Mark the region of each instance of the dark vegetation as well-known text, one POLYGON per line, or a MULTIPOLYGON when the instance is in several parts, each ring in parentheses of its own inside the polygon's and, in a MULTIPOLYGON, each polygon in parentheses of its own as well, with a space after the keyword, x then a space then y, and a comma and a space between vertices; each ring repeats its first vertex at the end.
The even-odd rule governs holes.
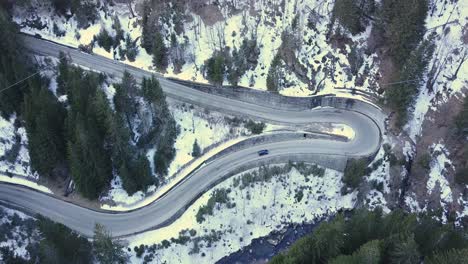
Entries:
POLYGON ((386 0, 381 2, 381 6, 378 11, 378 19, 375 27, 380 31, 384 38, 384 42, 386 42, 390 48, 389 52, 395 63, 399 66, 404 65, 410 55, 419 45, 423 38, 425 31, 425 21, 428 11, 429 5, 427 0, 412 0, 408 1, 402 0, 386 0))
POLYGON ((120 21, 117 16, 113 18, 113 22, 112 29, 115 30, 115 35, 113 36, 104 28, 102 28, 99 34, 94 37, 94 41, 108 52, 119 47, 118 50, 120 59, 124 60, 127 59, 132 62, 135 61, 136 57, 139 52, 137 44, 136 46, 136 41, 131 38, 129 34, 125 34, 120 21), (122 41, 126 45, 120 46, 120 45, 122 41))
MULTIPOLYGON (((17 114, 18 118, 18 127, 24 122, 27 132, 29 142, 31 162, 33 167, 42 174, 53 175, 53 169, 62 166, 65 162, 65 143, 63 139, 63 127, 65 115, 65 109, 60 105, 55 97, 48 89, 48 80, 42 77, 38 74, 38 70, 27 55, 18 48, 21 44, 17 34, 18 30, 16 26, 11 22, 8 14, 0 9, 0 37, 4 40, 0 42, 0 86, 2 90, 0 93, 0 109, 1 115, 8 120, 13 114, 17 114)), ((20 147, 17 136, 16 149, 10 151, 6 158, 11 161, 15 160, 20 147)))
POLYGON ((380 48, 385 51, 383 58, 389 57, 396 70, 392 77, 391 85, 385 87, 385 98, 389 106, 396 110, 396 126, 401 127, 406 123, 412 110, 414 100, 423 84, 423 77, 434 50, 434 46, 431 38, 423 40, 425 30, 425 20, 428 10, 428 0, 383 0, 380 4, 376 4, 374 0, 362 0, 358 1, 346 0, 337 0, 333 10, 332 24, 337 21, 354 35, 363 32, 369 23, 373 21, 372 38, 377 42, 375 48, 380 48))
POLYGON ((266 81, 267 89, 268 91, 273 92, 278 92, 280 87, 281 75, 280 71, 281 59, 278 53, 274 58, 269 69, 266 81))
POLYGON ((143 257, 143 264, 153 263, 154 259, 159 257, 158 256, 157 250, 165 249, 169 248, 171 244, 184 245, 191 243, 192 247, 188 254, 191 255, 200 253, 200 249, 203 247, 212 247, 213 243, 221 240, 224 233, 221 231, 216 231, 213 229, 205 234, 197 236, 196 230, 192 229, 184 229, 179 232, 178 237, 173 237, 169 240, 164 239, 161 243, 150 245, 150 246, 141 244, 140 246, 133 247, 137 257, 139 258, 143 257), (200 242, 205 242, 201 246, 200 242))
POLYGON ((459 184, 464 185, 468 184, 468 96, 466 96, 461 110, 455 118, 454 123, 454 136, 459 143, 457 144, 462 148, 461 161, 461 165, 457 166, 457 170, 455 176, 455 181, 459 184))
POLYGON ((382 36, 382 41, 388 48, 388 52, 396 68, 399 69, 396 73, 394 79, 395 84, 386 89, 386 98, 390 106, 397 111, 396 127, 400 127, 404 125, 408 119, 408 115, 412 112, 412 106, 419 89, 423 84, 423 77, 434 50, 434 44, 430 38, 423 41, 423 37, 425 32, 425 20, 428 10, 428 1, 422 0, 402 1, 404 0, 394 1, 387 0, 382 2, 382 5, 379 11, 379 19, 376 23, 376 29, 378 34, 382 36))
POLYGON ((131 62, 135 61, 137 56, 139 52, 139 49, 136 43, 136 40, 133 40, 130 36, 128 33, 125 38, 125 49, 122 48, 118 50, 122 60, 123 59, 126 57, 130 62, 131 62))
POLYGON ((158 31, 155 35, 155 39, 153 44, 153 48, 152 52, 153 56, 153 64, 159 72, 160 71, 165 71, 167 67, 169 62, 168 55, 168 51, 164 42, 163 35, 159 32, 158 31))
POLYGON ((426 152, 427 153, 422 154, 419 159, 418 162, 420 166, 428 172, 430 170, 430 166, 431 160, 432 158, 430 154, 426 152))
POLYGON ((100 32, 95 38, 99 46, 103 47, 107 52, 110 52, 111 49, 114 44, 114 40, 113 38, 105 28, 102 28, 100 32))
POLYGON ((96 226, 95 234, 93 243, 89 242, 88 239, 73 231, 61 224, 53 222, 45 217, 39 216, 36 221, 34 218, 22 219, 18 214, 8 215, 0 206, 0 219, 7 219, 0 227, 0 241, 5 241, 9 239, 15 239, 21 247, 21 241, 28 243, 26 249, 31 259, 26 260, 21 257, 16 255, 13 248, 5 247, 0 247, 0 253, 3 263, 9 264, 58 263, 82 264, 93 263, 96 258, 102 263, 110 264, 117 263, 127 263, 128 257, 124 250, 121 242, 117 240, 112 239, 109 232, 99 225, 96 226))
MULTIPOLYGON (((143 79, 142 86, 143 97, 148 104, 149 104, 153 122, 153 126, 155 129, 152 133, 148 133, 148 135, 154 134, 158 136, 153 140, 156 145, 156 152, 154 158, 155 172, 160 175, 166 175, 168 171, 168 167, 175 156, 175 150, 174 145, 179 129, 169 110, 165 99, 166 99, 158 80, 153 76, 149 79, 143 79)), ((148 140, 148 136, 144 140, 140 140, 139 145, 141 145, 148 140)))
POLYGON ((196 215, 196 219, 198 223, 202 223, 205 219, 205 215, 213 215, 213 211, 216 205, 225 204, 228 208, 232 208, 235 207, 235 203, 231 203, 229 198, 228 195, 231 191, 230 189, 216 189, 212 194, 208 201, 206 205, 200 207, 199 210, 196 215))
POLYGON ((266 126, 266 124, 262 122, 258 122, 258 123, 251 120, 248 120, 244 125, 245 128, 249 130, 252 134, 261 134, 265 128, 266 126))
POLYGON ((79 28, 85 28, 94 23, 98 16, 98 4, 96 4, 96 1, 86 0, 49 0, 55 9, 56 13, 65 17, 70 17, 69 10, 71 15, 76 17, 77 22, 79 28))
POLYGON ((17 47, 20 45, 20 41, 17 35, 18 29, 16 25, 10 21, 10 18, 8 13, 1 9, 0 10, 0 36, 2 40, 0 43, 0 86, 3 90, 0 94, 0 108, 2 116, 7 119, 14 113, 20 113, 23 99, 25 93, 31 86, 40 86, 41 79, 36 77, 25 82, 7 89, 5 89, 19 81, 35 73, 34 67, 28 67, 31 63, 27 63, 28 59, 22 51, 17 47))
POLYGON ((422 78, 427 69, 435 47, 431 39, 423 41, 414 51, 409 54, 407 59, 401 67, 401 70, 398 74, 398 80, 402 80, 404 83, 398 83, 386 90, 386 99, 391 107, 397 112, 396 126, 401 127, 407 122, 409 115, 412 111, 415 100, 420 88, 424 82, 422 78))
POLYGON ((422 215, 418 217, 414 214, 409 214, 397 209, 387 215, 383 215, 381 210, 369 211, 361 209, 354 212, 349 218, 343 214, 339 214, 330 221, 321 223, 311 234, 295 242, 287 252, 276 256, 272 259, 271 263, 413 263, 423 262, 432 264, 439 263, 465 263, 465 259, 468 252, 468 241, 467 230, 456 226, 451 223, 443 225, 429 215, 422 215))
POLYGON ((195 140, 193 145, 192 152, 192 156, 196 158, 201 156, 201 149, 197 141, 198 140, 195 140))
POLYGON ((142 46, 148 53, 153 55, 153 64, 158 71, 165 72, 170 61, 173 62, 176 70, 181 68, 185 62, 184 58, 182 57, 184 46, 178 43, 175 35, 167 35, 167 43, 164 38, 165 33, 169 33, 163 31, 163 23, 173 23, 175 27, 175 34, 180 35, 183 31, 183 22, 185 19, 185 7, 183 1, 146 1, 143 3, 142 26, 142 46))
POLYGON ((454 121, 455 127, 455 135, 458 137, 468 137, 468 96, 465 96, 463 106, 460 112, 456 117, 454 121))
POLYGON ((97 223, 95 226, 93 241, 94 254, 99 263, 104 264, 123 264, 128 263, 129 259, 128 254, 124 250, 124 246, 121 240, 113 240, 110 232, 105 229, 105 227, 97 223))
POLYGON ((43 217, 39 217, 37 223, 39 231, 42 237, 39 243, 39 258, 41 263, 91 263, 93 259, 92 246, 88 240, 61 224, 53 222, 43 217))
POLYGON ((350 159, 347 163, 342 180, 347 188, 349 188, 354 189, 358 187, 361 182, 363 177, 366 175, 368 162, 364 159, 350 159))
MULTIPOLYGON (((255 170, 251 172, 244 173, 239 177, 235 178, 233 183, 233 187, 237 188, 238 186, 241 190, 249 187, 253 187, 253 184, 260 182, 269 182, 272 178, 289 173, 294 167, 297 170, 306 177, 309 177, 310 175, 314 175, 318 177, 323 177, 326 170, 316 165, 307 164, 303 162, 290 162, 283 166, 262 166, 255 170)), ((305 180, 308 181, 308 179, 305 180)))
POLYGON ((125 72, 121 83, 115 85, 116 91, 114 98, 115 113, 111 110, 107 98, 99 87, 102 81, 97 74, 85 72, 78 68, 70 67, 66 72, 78 80, 71 79, 67 82, 78 86, 62 89, 69 91, 68 97, 70 103, 67 128, 69 139, 69 160, 71 172, 78 189, 87 197, 96 198, 111 179, 114 167, 122 179, 124 189, 130 194, 140 190, 145 190, 150 185, 156 183, 152 176, 148 160, 145 155, 145 150, 153 145, 157 145, 156 164, 156 173, 161 175, 167 173, 167 168, 175 155, 173 145, 176 136, 175 123, 168 109, 163 92, 156 78, 144 79, 140 88, 137 84, 135 79, 129 74, 125 72), (138 119, 144 119, 148 121, 137 127, 134 122, 138 119), (138 131, 139 137, 135 137, 135 131, 138 131), (142 97, 144 104, 140 103, 142 97))
MULTIPOLYGON (((167 169, 175 154, 173 144, 177 135, 177 127, 168 109, 164 94, 156 78, 144 79, 140 86, 133 77, 126 73, 121 83, 116 85, 116 94, 114 98, 115 109, 111 108, 110 103, 102 88, 106 76, 86 71, 71 65, 70 59, 64 54, 60 55, 57 71, 57 96, 66 95, 67 100, 59 102, 56 96, 48 89, 49 80, 40 76, 36 67, 25 54, 17 51, 21 44, 17 38, 17 29, 6 12, 0 11, 0 34, 2 38, 0 56, 0 84, 2 88, 10 87, 0 93, 0 110, 3 117, 8 118, 16 113, 19 120, 18 127, 24 125, 27 132, 32 168, 47 178, 64 180, 70 174, 78 191, 86 197, 92 199, 97 198, 108 185, 115 171, 122 179, 124 188, 130 194, 140 190, 145 190, 149 185, 159 183, 154 178, 145 154, 149 148, 156 146, 155 171, 160 177, 167 173, 167 169), (147 122, 136 122, 143 119, 147 122)), ((21 145, 18 136, 16 142, 5 158, 14 161, 21 145)), ((114 28, 119 32, 115 38, 120 40, 124 38, 117 17, 114 21, 114 28)))
POLYGON ((220 53, 218 54, 214 53, 216 54, 205 62, 205 72, 207 80, 216 85, 222 86, 221 85, 223 84, 225 76, 226 68, 225 55, 220 53))
POLYGON ((100 88, 104 77, 91 72, 86 72, 79 68, 68 66, 68 78, 65 83, 68 99, 68 112, 66 126, 67 131, 66 134, 68 161, 69 169, 78 190, 86 197, 93 199, 97 198, 112 178, 112 164, 111 157, 113 125, 113 115, 104 92, 100 88))
POLYGON ((114 104, 116 112, 114 135, 114 143, 112 151, 113 161, 119 175, 122 179, 124 189, 130 194, 140 190, 145 190, 150 185, 154 183, 149 163, 143 151, 139 150, 136 145, 129 143, 136 139, 130 135, 135 129, 133 124, 137 114, 139 105, 138 96, 141 96, 142 90, 137 87, 136 80, 127 72, 125 72, 121 83, 115 85, 116 92, 114 96, 114 104))
POLYGON ((66 110, 61 103, 59 103, 54 95, 48 88, 45 82, 39 86, 32 86, 29 93, 24 96, 23 109, 23 117, 25 122, 29 143, 29 153, 32 165, 41 175, 48 175, 54 178, 56 174, 53 169, 66 167, 66 158, 65 160, 66 147, 64 131, 64 124, 66 116, 66 110))
POLYGON ((260 51, 256 39, 244 39, 238 51, 235 47, 231 54, 230 49, 224 49, 224 50, 215 52, 212 57, 205 62, 204 67, 204 72, 207 79, 214 85, 223 85, 225 79, 228 81, 230 85, 237 86, 240 78, 249 70, 255 69, 260 51))
POLYGON ((232 86, 236 86, 239 80, 246 72, 250 70, 254 70, 258 62, 258 58, 260 54, 260 49, 257 43, 257 39, 254 38, 250 39, 244 39, 238 51, 235 47, 232 52, 232 56, 228 65, 227 79, 232 86))
POLYGON ((376 8, 374 0, 362 0, 358 1, 348 0, 337 0, 334 5, 332 21, 334 22, 336 20, 353 35, 363 32, 369 23, 372 18, 371 17, 374 13, 376 8))

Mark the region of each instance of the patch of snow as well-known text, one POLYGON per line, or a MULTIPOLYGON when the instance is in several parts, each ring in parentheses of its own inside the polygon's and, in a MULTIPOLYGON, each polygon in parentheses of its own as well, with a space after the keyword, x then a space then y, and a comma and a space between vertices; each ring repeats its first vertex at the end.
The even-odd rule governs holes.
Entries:
MULTIPOLYGON (((0 181, 4 181, 21 184, 19 182, 28 182, 27 178, 35 181, 39 178, 38 174, 32 172, 29 164, 30 162, 29 153, 27 147, 28 141, 26 131, 24 127, 15 128, 16 117, 14 114, 9 120, 6 120, 2 117, 0 117, 0 133, 2 137, 0 141, 0 156, 4 157, 0 162, 0 175, 0 181), (6 159, 5 155, 15 147, 15 144, 19 144, 19 151, 14 161, 10 161, 6 159), (16 137, 19 137, 19 142, 16 142, 16 137)), ((30 182, 31 186, 36 186, 35 182, 30 182)))
MULTIPOLYGON (((182 216, 169 226, 128 238, 130 248, 143 244, 148 245, 157 244, 177 236, 182 230, 193 229, 199 237, 219 232, 223 235, 219 239, 212 242, 210 247, 208 242, 202 240, 197 244, 201 251, 197 253, 190 252, 196 247, 194 238, 184 245, 172 242, 169 247, 156 250, 155 255, 157 261, 175 263, 213 263, 221 258, 234 252, 251 243, 252 239, 268 235, 273 230, 280 230, 289 223, 295 223, 312 222, 317 219, 334 213, 343 208, 353 208, 356 200, 356 192, 342 197, 340 192, 342 174, 326 168, 324 177, 310 176, 306 177, 300 174, 297 170, 293 169, 289 174, 274 177, 269 183, 261 182, 254 183, 242 190, 235 186, 234 182, 239 176, 232 177, 201 196, 182 216), (199 224, 195 221, 197 212, 201 206, 205 205, 214 191, 223 188, 232 190, 228 195, 230 202, 236 205, 232 208, 228 208, 224 205, 215 206, 213 215, 207 215, 205 221, 199 224), (295 199, 295 194, 302 189, 304 197, 299 202, 295 199)), ((132 262, 140 262, 139 258, 133 255, 132 262)))
POLYGON ((192 153, 193 145, 196 140, 202 151, 212 145, 216 143, 237 137, 246 130, 230 127, 224 119, 224 115, 218 114, 216 113, 204 114, 201 109, 190 109, 190 107, 181 106, 179 105, 171 108, 174 119, 180 127, 180 133, 177 138, 174 146, 177 150, 175 158, 170 166, 168 175, 173 175, 185 164, 189 163, 193 158, 192 153))
POLYGON ((428 193, 431 194, 436 186, 437 185, 440 187, 441 203, 450 204, 453 200, 452 195, 452 191, 449 183, 444 176, 446 168, 447 167, 453 166, 451 162, 448 157, 449 153, 448 152, 443 144, 438 143, 431 146, 432 152, 437 157, 434 157, 430 165, 429 179, 428 180, 426 186, 428 193))
POLYGON ((174 186, 183 181, 184 178, 197 167, 202 165, 206 160, 223 150, 243 140, 243 138, 238 138, 226 142, 212 149, 199 158, 190 163, 185 167, 174 175, 163 185, 158 189, 154 186, 150 186, 146 195, 141 190, 130 197, 123 188, 119 177, 114 178, 111 182, 111 189, 108 194, 103 200, 111 200, 117 204, 115 205, 102 204, 101 209, 116 211, 126 211, 139 208, 149 204, 153 202, 163 195, 174 186))
POLYGON ((407 161, 413 157, 415 153, 415 146, 410 143, 412 142, 406 141, 405 142, 403 148, 403 153, 405 156, 407 161))
POLYGON ((332 125, 332 129, 329 133, 346 137, 348 140, 352 140, 355 136, 355 131, 349 126, 343 124, 339 124, 333 123, 332 125))
POLYGON ((16 176, 10 177, 1 173, 0 176, 0 182, 4 182, 9 183, 16 184, 29 187, 30 188, 43 192, 48 193, 52 193, 52 191, 47 188, 47 187, 40 185, 33 181, 36 179, 32 178, 24 177, 20 177, 16 176))
POLYGON ((373 170, 367 178, 368 182, 374 181, 378 183, 383 183, 383 193, 386 194, 390 192, 390 186, 389 188, 390 180, 390 161, 385 149, 384 145, 387 144, 393 147, 390 138, 384 135, 382 141, 382 145, 376 155, 373 161, 369 165, 369 167, 374 167, 377 162, 382 163, 374 170, 373 170))
MULTIPOLYGON (((30 240, 23 239, 28 237, 33 240, 32 234, 27 234, 25 229, 20 226, 12 226, 12 230, 8 230, 10 233, 11 237, 3 237, 7 240, 1 240, 4 238, 0 238, 0 247, 7 247, 11 250, 13 250, 16 255, 20 257, 25 259, 29 259, 29 253, 27 249, 29 244, 30 240)), ((31 219, 32 218, 19 211, 14 210, 1 206, 0 205, 0 210, 4 216, 0 218, 0 225, 11 223, 13 218, 15 214, 22 220, 31 219)), ((0 257, 1 260, 1 254, 0 257)))

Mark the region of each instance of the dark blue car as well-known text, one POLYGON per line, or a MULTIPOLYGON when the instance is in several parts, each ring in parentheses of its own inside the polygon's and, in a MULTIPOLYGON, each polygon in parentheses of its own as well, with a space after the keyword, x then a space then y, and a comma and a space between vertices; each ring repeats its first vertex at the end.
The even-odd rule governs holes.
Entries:
POLYGON ((262 150, 258 151, 258 155, 261 156, 263 156, 269 154, 269 151, 265 149, 266 150, 262 150))

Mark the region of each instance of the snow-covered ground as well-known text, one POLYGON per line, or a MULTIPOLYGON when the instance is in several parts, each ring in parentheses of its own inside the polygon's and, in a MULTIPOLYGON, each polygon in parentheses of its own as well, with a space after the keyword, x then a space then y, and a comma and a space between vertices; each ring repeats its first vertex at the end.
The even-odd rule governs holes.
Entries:
POLYGON ((6 120, 2 117, 0 117, 0 135, 2 135, 0 141, 0 162, 0 174, 8 174, 8 172, 26 177, 31 177, 37 180, 37 175, 31 172, 29 166, 29 154, 27 148, 27 139, 25 127, 15 127, 16 117, 14 114, 9 120, 6 120))
MULTIPOLYGON (((192 107, 184 104, 177 104, 170 107, 176 121, 181 128, 181 132, 177 138, 175 145, 177 151, 176 156, 169 169, 168 177, 165 180, 164 184, 158 188, 155 186, 150 186, 146 193, 140 191, 130 196, 126 192, 123 188, 119 177, 115 177, 111 183, 111 188, 107 195, 102 198, 101 201, 111 201, 103 203, 101 209, 120 211, 124 211, 139 208, 153 202, 175 185, 185 178, 191 172, 211 157, 237 143, 248 138, 249 132, 243 127, 232 127, 226 122, 225 115, 213 112, 205 113, 196 107, 192 107), (191 153, 195 139, 201 147, 203 155, 198 158, 194 158, 191 153)), ((330 134, 343 136, 349 139, 353 139, 355 134, 354 130, 349 126, 342 124, 330 124, 330 126, 324 126, 322 131, 330 134)), ((289 128, 276 125, 266 124, 265 133, 289 128)), ((152 154, 149 154, 149 159, 152 160, 152 154)), ((149 150, 150 153, 155 150, 149 150)))
POLYGON ((458 96, 462 96, 461 92, 468 87, 468 49, 467 47, 468 35, 466 24, 468 17, 468 1, 437 1, 433 6, 434 10, 430 10, 429 14, 426 20, 426 26, 429 30, 426 34, 427 39, 431 34, 436 33, 435 45, 436 49, 434 53, 433 58, 428 68, 429 72, 425 77, 424 86, 417 98, 413 115, 405 128, 414 142, 416 140, 416 136, 420 134, 425 116, 429 109, 435 110, 438 105, 446 102, 453 95, 458 96), (431 90, 427 89, 426 85, 429 77, 434 84, 431 90))
MULTIPOLYGON (((302 78, 288 68, 282 67, 285 85, 280 91, 283 95, 296 96, 308 96, 316 93, 321 94, 334 93, 357 97, 361 96, 339 88, 354 88, 372 93, 377 89, 375 79, 378 74, 377 56, 373 54, 367 55, 364 52, 371 27, 360 35, 349 38, 352 44, 346 44, 343 51, 327 42, 326 37, 330 20, 330 13, 333 7, 333 0, 279 1, 281 0, 251 2, 246 0, 236 1, 235 5, 239 12, 230 12, 233 2, 226 0, 222 0, 217 3, 223 18, 214 24, 206 24, 202 16, 187 11, 186 15, 191 18, 183 23, 184 31, 178 35, 175 31, 173 21, 163 25, 163 32, 166 36, 166 46, 170 45, 169 36, 174 35, 179 46, 184 47, 183 56, 186 62, 179 73, 174 73, 174 64, 170 64, 166 76, 206 83, 207 81, 201 71, 202 66, 221 45, 239 49, 243 40, 255 38, 260 49, 258 62, 254 70, 249 70, 240 78, 239 85, 266 90, 266 80, 271 63, 282 44, 282 36, 284 32, 291 32, 293 22, 296 17, 297 25, 293 33, 298 45, 296 52, 299 64, 306 69, 302 78), (364 81, 357 85, 355 76, 350 73, 350 62, 348 56, 351 51, 357 49, 362 58, 362 64, 358 65, 357 74, 364 81)), ((101 30, 106 29, 112 37, 117 33, 112 27, 114 18, 118 17, 123 30, 140 46, 142 30, 140 23, 141 17, 132 17, 127 4, 117 4, 107 7, 107 13, 100 9, 97 22, 84 29, 78 28, 75 18, 69 19, 56 15, 46 2, 32 1, 34 8, 15 8, 14 20, 20 25, 23 32, 40 35, 44 38, 75 47, 82 45, 89 45, 101 30), (42 23, 45 27, 41 29, 31 27, 32 21, 42 23), (58 37, 54 31, 54 25, 64 35, 58 37)), ((127 60, 123 62, 148 70, 153 70, 152 57, 141 47, 134 63, 127 60)), ((94 53, 111 58, 120 58, 117 47, 108 52, 96 44, 93 49, 94 53)), ((142 1, 136 1, 133 9, 138 11, 137 5, 142 1)))
MULTIPOLYGON (((289 172, 279 176, 275 176, 268 182, 252 182, 243 188, 242 174, 230 178, 204 194, 179 218, 172 225, 157 230, 148 232, 128 238, 130 249, 142 244, 150 246, 156 244, 153 256, 155 261, 174 263, 213 263, 217 260, 250 244, 252 239, 268 235, 272 230, 280 230, 289 223, 295 223, 312 222, 318 218, 336 213, 341 208, 353 208, 357 193, 353 193, 343 196, 339 193, 342 186, 341 178, 343 174, 326 168, 323 175, 314 175, 304 176, 294 168, 289 172), (212 215, 204 215, 205 221, 199 223, 196 216, 200 207, 205 206, 212 195, 221 190, 228 190, 227 196, 230 205, 216 203, 212 215), (178 235, 190 237, 185 243, 177 242, 178 235)), ((137 258, 133 252, 132 263, 141 263, 142 259, 137 258)), ((258 171, 257 168, 246 172, 258 171)))
POLYGON ((372 187, 374 187, 366 196, 365 201, 367 205, 371 210, 377 207, 381 207, 387 214, 390 210, 387 206, 387 202, 384 195, 390 193, 390 166, 391 168, 390 159, 390 150, 386 149, 387 147, 390 149, 394 147, 394 143, 391 142, 390 138, 384 136, 382 141, 382 145, 376 155, 374 159, 368 166, 373 169, 369 176, 365 178, 367 182, 371 183, 372 187))
MULTIPOLYGON (((111 188, 107 196, 102 198, 102 201, 111 200, 113 205, 103 204, 102 208, 112 210, 127 210, 140 207, 150 203, 155 200, 186 176, 190 172, 210 157, 222 150, 245 138, 241 136, 247 134, 247 130, 242 127, 233 127, 229 125, 225 119, 225 115, 214 112, 206 113, 201 109, 190 105, 174 103, 169 106, 176 122, 180 128, 180 132, 175 143, 176 155, 169 168, 167 177, 163 185, 156 189, 156 186, 151 186, 148 190, 146 194, 141 191, 129 196, 123 188, 119 177, 114 178, 111 184, 111 188), (193 146, 196 139, 204 155, 197 159, 192 156, 193 146)), ((150 149, 147 156, 151 162, 153 159, 154 149, 150 149)))
POLYGON ((327 131, 327 132, 331 134, 343 136, 347 138, 348 140, 352 140, 355 136, 355 131, 350 127, 346 125, 342 124, 332 124, 332 126, 331 130, 327 131))
POLYGON ((49 189, 36 183, 39 177, 37 173, 32 173, 30 166, 30 160, 27 146, 28 142, 26 132, 24 127, 15 127, 16 116, 12 116, 10 120, 6 120, 2 117, 0 117, 0 135, 2 135, 0 139, 0 182, 5 182, 23 185, 43 192, 52 193, 49 189), (14 151, 17 154, 13 154, 14 151))
MULTIPOLYGON (((234 4, 241 12, 230 13, 230 1, 221 0, 219 6, 222 16, 222 20, 208 25, 201 16, 187 11, 187 15, 192 18, 184 23, 184 33, 175 34, 177 42, 184 47, 185 64, 180 73, 174 74, 174 65, 170 64, 166 75, 201 82, 207 82, 200 69, 203 64, 217 50, 221 49, 218 44, 220 39, 231 48, 239 48, 244 39, 256 38, 260 51, 258 63, 255 69, 249 71, 240 78, 240 85, 265 90, 266 86, 266 77, 272 61, 282 43, 282 36, 286 31, 290 31, 296 17, 297 27, 294 31, 299 43, 298 60, 302 67, 307 68, 306 77, 310 80, 314 79, 317 84, 311 88, 319 93, 338 93, 346 96, 361 97, 358 95, 350 94, 348 90, 339 90, 334 88, 356 88, 371 92, 370 86, 374 85, 373 80, 377 73, 376 55, 362 55, 364 61, 359 70, 359 75, 366 71, 366 77, 360 88, 354 85, 356 77, 349 75, 350 62, 347 55, 357 46, 364 50, 370 27, 363 34, 351 38, 354 46, 346 44, 344 51, 330 45, 326 40, 326 34, 329 21, 329 14, 333 7, 333 1, 306 0, 299 3, 275 0, 270 3, 261 1, 252 3, 244 0, 238 1, 234 4), (313 27, 308 25, 313 19, 313 27)), ((114 37, 117 31, 113 28, 114 19, 118 18, 124 32, 130 36, 140 47, 142 30, 140 17, 133 17, 126 4, 117 4, 100 9, 97 22, 84 29, 80 29, 74 17, 67 19, 54 13, 53 9, 44 1, 32 0, 32 8, 16 8, 14 12, 14 20, 20 25, 23 32, 40 35, 44 38, 75 47, 92 43, 95 36, 105 28, 114 37), (43 29, 33 28, 31 24, 43 24, 43 29), (62 32, 61 36, 55 33, 62 32)), ((214 144, 218 144, 239 137, 239 133, 222 122, 209 122, 211 114, 202 117, 195 115, 192 110, 173 108, 172 112, 181 129, 175 145, 177 152, 175 159, 170 165, 166 187, 172 184, 181 175, 180 171, 194 159, 191 155, 193 143, 196 139, 202 150, 214 144)), ((119 210, 140 204, 146 195, 153 197, 159 192, 154 186, 149 188, 148 193, 138 192, 129 197, 122 188, 120 179, 117 177, 112 181, 110 193, 102 200, 113 200, 112 205, 105 205, 105 208, 119 210)), ((310 96, 314 91, 309 90, 309 84, 288 69, 283 69, 285 81, 289 85, 281 90, 282 94, 293 96, 310 96)), ((148 70, 153 70, 151 57, 141 46, 135 62, 123 62, 148 70)), ((111 48, 109 53, 95 43, 92 52, 109 58, 120 59, 118 49, 126 44, 122 42, 120 47, 111 48)), ((330 132, 353 138, 354 132, 348 126, 333 127, 330 132)), ((175 33, 174 24, 164 24, 164 34, 168 36, 175 33)), ((107 96, 112 98, 112 85, 105 89, 107 96)), ((150 162, 155 152, 151 149, 147 154, 150 162)), ((136 1, 132 9, 138 11, 137 5, 141 1, 136 1)), ((166 37, 166 45, 170 43, 166 37)))
MULTIPOLYGON (((33 242, 37 235, 37 230, 33 229, 29 231, 27 225, 21 222, 25 220, 34 220, 26 215, 18 211, 7 208, 0 206, 0 226, 4 225, 10 227, 7 229, 3 229, 1 233, 0 240, 0 247, 8 247, 9 249, 14 251, 16 255, 20 257, 25 259, 29 259, 29 253, 27 249, 28 244, 33 242)), ((1 253, 0 256, 1 259, 1 253)))
POLYGON ((444 208, 451 204, 453 200, 451 188, 449 183, 443 174, 446 174, 446 168, 453 166, 449 158, 448 159, 449 154, 447 150, 443 144, 440 143, 431 145, 431 151, 434 156, 430 165, 430 171, 428 175, 428 180, 426 184, 427 190, 430 195, 435 189, 437 185, 440 193, 441 202, 441 206, 444 208))

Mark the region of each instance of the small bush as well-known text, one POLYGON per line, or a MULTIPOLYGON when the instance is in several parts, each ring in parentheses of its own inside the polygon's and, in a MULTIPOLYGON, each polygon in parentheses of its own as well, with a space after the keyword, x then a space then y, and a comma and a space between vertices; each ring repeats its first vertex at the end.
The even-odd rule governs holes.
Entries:
POLYGON ((296 189, 295 197, 294 197, 297 202, 301 202, 302 198, 303 198, 304 194, 302 189, 298 189, 297 191, 296 189))
POLYGON ((109 35, 108 31, 104 27, 97 36, 96 39, 98 45, 105 49, 109 53, 114 43, 114 42, 113 38, 109 35))
POLYGON ((347 187, 354 189, 354 188, 358 187, 361 182, 362 178, 366 173, 367 163, 365 159, 351 159, 353 160, 348 160, 345 170, 343 178, 343 181, 347 187))
POLYGON ((135 246, 134 249, 135 253, 136 251, 136 256, 137 258, 141 258, 145 252, 145 248, 143 244, 142 243, 139 247, 135 246))
POLYGON ((252 134, 261 134, 265 128, 266 127, 265 123, 261 122, 257 123, 251 120, 250 120, 246 123, 245 123, 244 127, 249 130, 252 134))

